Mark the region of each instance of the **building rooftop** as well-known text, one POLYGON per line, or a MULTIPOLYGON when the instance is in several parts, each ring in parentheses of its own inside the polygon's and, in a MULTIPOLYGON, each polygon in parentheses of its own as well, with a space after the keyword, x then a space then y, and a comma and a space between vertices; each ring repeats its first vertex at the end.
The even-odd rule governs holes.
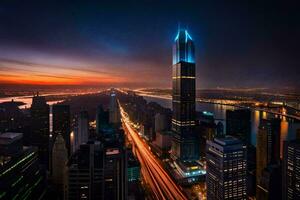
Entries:
POLYGON ((224 146, 227 145, 232 145, 241 143, 241 141, 234 137, 229 135, 226 135, 228 136, 217 138, 215 138, 214 141, 219 144, 224 146))
POLYGON ((0 134, 0 145, 3 144, 10 144, 15 141, 21 139, 23 137, 23 133, 7 132, 5 133, 0 134))

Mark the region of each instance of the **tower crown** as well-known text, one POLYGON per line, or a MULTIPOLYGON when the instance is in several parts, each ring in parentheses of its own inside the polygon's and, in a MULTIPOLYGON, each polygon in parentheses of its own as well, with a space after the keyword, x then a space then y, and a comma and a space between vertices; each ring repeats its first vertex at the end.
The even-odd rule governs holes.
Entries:
POLYGON ((180 42, 185 42, 186 44, 189 40, 192 41, 192 38, 186 29, 179 29, 179 30, 176 36, 174 41, 177 42, 175 41, 180 40, 180 42))
POLYGON ((190 63, 195 63, 195 51, 194 44, 192 38, 186 29, 179 29, 174 41, 173 52, 173 64, 175 64, 181 61, 187 62, 190 63))

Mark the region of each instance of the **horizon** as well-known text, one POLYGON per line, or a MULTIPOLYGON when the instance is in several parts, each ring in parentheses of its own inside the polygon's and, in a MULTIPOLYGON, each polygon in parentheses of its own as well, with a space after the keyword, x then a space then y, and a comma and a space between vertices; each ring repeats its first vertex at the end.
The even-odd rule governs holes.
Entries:
POLYGON ((30 86, 59 87, 63 86, 78 87, 118 87, 139 88, 143 87, 160 88, 169 88, 171 84, 172 46, 177 33, 178 22, 188 30, 196 45, 196 66, 197 88, 201 89, 210 88, 258 88, 281 89, 288 88, 294 90, 298 88, 299 61, 296 56, 298 46, 297 37, 299 31, 296 18, 298 14, 292 5, 274 2, 272 7, 268 7, 267 3, 258 4, 254 2, 250 3, 241 2, 237 4, 221 3, 217 4, 192 1, 185 3, 177 1, 172 4, 168 1, 162 3, 146 1, 136 3, 132 1, 115 5, 107 1, 100 3, 71 3, 63 2, 59 5, 49 2, 44 4, 7 2, 0 5, 0 23, 4 28, 0 30, 0 70, 1 74, 0 83, 1 87, 30 86), (173 17, 168 17, 171 12, 173 17), (155 9, 155 15, 151 12, 155 9))

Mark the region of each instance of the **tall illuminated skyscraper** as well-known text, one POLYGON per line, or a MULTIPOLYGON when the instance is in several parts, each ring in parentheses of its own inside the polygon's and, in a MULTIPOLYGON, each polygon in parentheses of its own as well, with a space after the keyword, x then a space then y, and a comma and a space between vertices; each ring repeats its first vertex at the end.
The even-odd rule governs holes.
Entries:
POLYGON ((172 129, 174 133, 172 143, 172 159, 179 159, 183 161, 188 160, 194 160, 198 158, 197 148, 196 141, 194 136, 195 118, 195 50, 193 41, 187 30, 183 29, 179 29, 176 37, 174 42, 173 51, 172 81, 173 86, 172 99, 173 112, 172 121, 172 129))

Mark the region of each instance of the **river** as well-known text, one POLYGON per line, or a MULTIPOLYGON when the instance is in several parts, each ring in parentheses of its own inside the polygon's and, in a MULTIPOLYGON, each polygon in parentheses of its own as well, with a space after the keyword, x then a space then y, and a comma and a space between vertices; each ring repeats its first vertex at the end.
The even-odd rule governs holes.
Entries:
MULTIPOLYGON (((252 111, 251 116, 251 142, 255 147, 256 145, 256 136, 258 129, 260 119, 263 118, 267 119, 276 117, 280 117, 281 119, 281 131, 280 135, 281 145, 281 150, 282 148, 283 142, 284 140, 288 140, 295 139, 296 137, 296 130, 300 128, 300 122, 294 119, 289 118, 276 115, 260 111, 252 111)), ((226 131, 226 110, 231 109, 238 109, 237 107, 225 105, 205 103, 196 102, 196 110, 199 111, 207 111, 213 113, 215 118, 217 122, 220 121, 223 123, 224 127, 224 131, 226 131)), ((159 103, 161 106, 172 109, 172 104, 171 99, 162 98, 158 97, 154 97, 144 96, 145 99, 149 102, 151 101, 159 103)))

